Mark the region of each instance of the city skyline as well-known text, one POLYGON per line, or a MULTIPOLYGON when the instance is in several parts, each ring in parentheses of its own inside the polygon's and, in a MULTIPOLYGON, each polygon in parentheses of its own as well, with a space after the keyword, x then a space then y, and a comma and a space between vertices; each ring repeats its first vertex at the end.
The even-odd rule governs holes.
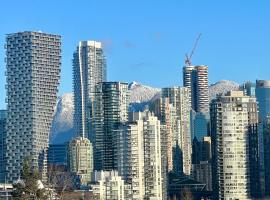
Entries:
MULTIPOLYGON (((63 52, 60 91, 58 95, 68 92, 72 92, 72 55, 77 44, 82 40, 95 40, 102 41, 105 45, 105 53, 108 64, 108 80, 130 82, 134 80, 155 87, 165 87, 177 85, 182 85, 181 70, 184 64, 184 56, 186 52, 190 52, 197 34, 202 33, 202 37, 193 59, 193 65, 200 65, 207 64, 209 68, 209 82, 213 83, 221 79, 233 80, 240 83, 246 80, 267 79, 267 54, 270 50, 268 45, 270 31, 266 24, 270 15, 267 11, 268 2, 264 1, 259 4, 246 2, 244 7, 241 2, 212 3, 208 2, 181 2, 173 1, 169 3, 154 2, 145 2, 127 3, 123 2, 115 3, 110 2, 104 3, 96 1, 89 2, 81 1, 79 3, 57 2, 43 4, 33 1, 17 2, 18 6, 14 7, 10 2, 1 3, 0 21, 1 25, 0 36, 0 90, 4 91, 5 79, 4 46, 6 34, 27 30, 48 32, 63 35, 63 52), (163 79, 164 72, 169 78, 163 79), (50 16, 46 13, 50 8, 50 16), (251 71, 255 66, 256 72, 251 71), (16 13, 10 16, 9 12, 16 13), (81 11, 70 12, 77 9, 81 11), (244 75, 239 77, 239 72, 244 75), (192 11, 193 15, 187 15, 192 11), (257 14, 251 16, 251 12, 257 14), (59 12, 60 9, 66 12, 59 12), (204 11, 202 16, 200 11, 204 11), (5 16, 9 16, 8 21, 5 16)), ((0 108, 5 108, 5 91, 0 96, 0 108)))

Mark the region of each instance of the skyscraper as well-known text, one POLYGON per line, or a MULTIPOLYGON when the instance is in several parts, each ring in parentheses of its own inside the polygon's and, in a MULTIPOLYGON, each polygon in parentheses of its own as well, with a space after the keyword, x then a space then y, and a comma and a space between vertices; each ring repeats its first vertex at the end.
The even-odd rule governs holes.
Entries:
POLYGON ((133 198, 138 200, 143 199, 154 199, 159 200, 166 199, 166 187, 162 187, 164 183, 166 186, 166 173, 163 173, 162 159, 162 149, 161 132, 160 121, 151 112, 147 111, 142 113, 133 113, 130 116, 130 123, 126 125, 126 140, 127 146, 123 149, 126 158, 126 166, 124 172, 124 176, 127 177, 127 181, 131 184, 131 188, 133 192, 133 198))
POLYGON ((172 171, 173 169, 173 157, 172 153, 173 149, 173 141, 175 132, 176 120, 176 111, 174 106, 169 102, 169 98, 161 98, 154 100, 151 106, 150 104, 150 110, 157 116, 160 121, 161 125, 164 125, 163 131, 165 131, 166 138, 162 141, 166 144, 166 151, 167 165, 168 171, 172 171))
POLYGON ((83 137, 87 137, 92 143, 93 137, 92 123, 93 111, 93 98, 95 87, 97 83, 106 81, 106 60, 103 51, 101 42, 91 41, 81 41, 78 46, 73 56, 73 78, 74 100, 74 124, 76 135, 80 135, 83 137))
POLYGON ((6 164, 6 127, 6 122, 7 114, 6 110, 0 110, 0 183, 4 183, 5 182, 6 168, 5 170, 6 164))
POLYGON ((267 117, 269 117, 270 115, 270 80, 256 80, 256 97, 258 102, 259 108, 259 117, 262 122, 267 117))
POLYGON ((256 80, 256 88, 255 92, 257 100, 259 107, 259 120, 261 124, 263 135, 264 153, 263 151, 259 152, 261 158, 263 153, 264 157, 264 163, 263 163, 265 167, 265 194, 270 197, 270 80, 256 80))
POLYGON ((69 142, 68 151, 68 164, 70 172, 74 173, 78 176, 80 181, 80 185, 86 186, 91 180, 91 178, 93 171, 93 149, 92 144, 89 139, 82 137, 76 137, 69 142))
POLYGON ((48 153, 48 165, 66 166, 68 165, 67 161, 68 151, 68 144, 66 143, 62 144, 49 144, 48 153))
POLYGON ((190 95, 189 89, 185 87, 173 87, 171 88, 162 88, 162 97, 169 99, 170 104, 172 104, 175 109, 176 117, 176 122, 174 127, 173 146, 173 150, 174 170, 178 173, 183 173, 190 176, 191 166, 191 155, 192 151, 191 142, 190 116, 191 107, 189 99, 190 95))
POLYGON ((248 199, 251 197, 259 197, 261 190, 260 164, 258 152, 260 151, 259 138, 260 137, 259 132, 257 106, 256 99, 248 96, 244 96, 242 91, 231 91, 224 96, 220 96, 211 102, 211 113, 213 149, 214 168, 213 171, 217 173, 214 176, 214 184, 217 186, 219 199, 248 199))
POLYGON ((5 48, 6 46, 7 86, 7 141, 7 178, 10 182, 19 179, 22 168, 22 164, 25 157, 31 156, 32 164, 35 167, 42 173, 45 179, 47 163, 47 153, 49 135, 54 109, 56 102, 60 75, 61 53, 61 36, 44 33, 27 31, 7 35, 5 48))
POLYGON ((94 142, 94 165, 95 170, 102 170, 106 171, 111 170, 117 170, 117 132, 122 124, 128 121, 129 94, 128 85, 127 83, 115 82, 102 82, 97 84, 94 94, 93 111, 93 118, 94 142))
POLYGON ((209 105, 208 76, 208 66, 186 66, 184 67, 183 68, 183 83, 184 87, 186 87, 190 89, 190 94, 191 92, 190 99, 191 105, 193 110, 197 111, 195 112, 200 112, 205 113, 209 112, 209 105))
POLYGON ((256 93, 255 95, 256 88, 256 84, 250 81, 248 81, 244 83, 238 88, 243 91, 244 91, 244 93, 245 95, 255 97, 256 93))
POLYGON ((127 124, 120 128, 123 133, 119 139, 119 145, 118 152, 122 157, 117 161, 120 161, 118 169, 121 175, 125 178, 126 182, 130 184, 132 189, 133 194, 132 199, 137 200, 143 199, 145 194, 145 174, 144 169, 145 171, 144 154, 144 124, 143 120, 136 120, 138 121, 131 122, 127 124))

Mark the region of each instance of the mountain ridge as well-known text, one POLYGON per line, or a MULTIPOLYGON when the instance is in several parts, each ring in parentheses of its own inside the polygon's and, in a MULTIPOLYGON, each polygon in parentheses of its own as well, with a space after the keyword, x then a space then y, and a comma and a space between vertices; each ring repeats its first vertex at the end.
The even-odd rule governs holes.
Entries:
MULTIPOLYGON (((73 93, 66 93, 58 98, 54 113, 51 131, 50 136, 50 143, 56 144, 59 143, 63 143, 69 141, 73 136, 74 138, 73 117, 74 106, 73 103, 73 93)), ((130 100, 130 111, 143 111, 148 104, 154 100, 160 97, 161 89, 148 86, 142 84, 134 81, 129 84, 129 88, 131 93, 130 100)), ((226 92, 229 90, 236 90, 239 88, 239 84, 235 82, 227 80, 221 80, 209 86, 209 96, 211 101, 217 94, 226 92)))

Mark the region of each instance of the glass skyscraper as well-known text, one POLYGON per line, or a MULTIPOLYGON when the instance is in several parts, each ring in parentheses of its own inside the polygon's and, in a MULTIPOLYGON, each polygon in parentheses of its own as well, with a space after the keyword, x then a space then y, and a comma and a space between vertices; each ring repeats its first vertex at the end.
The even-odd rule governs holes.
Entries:
POLYGON ((256 97, 258 102, 259 108, 259 116, 260 120, 264 120, 266 117, 270 117, 270 80, 256 80, 256 97))
POLYGON ((94 141, 94 170, 116 170, 118 165, 117 156, 117 132, 122 124, 128 121, 128 115, 129 99, 130 97, 127 83, 117 82, 99 82, 96 87, 94 92, 93 111, 93 119, 94 141))
POLYGON ((268 197, 270 194, 270 80, 256 80, 256 96, 259 107, 259 119, 261 124, 260 124, 262 129, 263 135, 262 134, 263 139, 264 151, 262 152, 258 152, 260 153, 260 157, 264 157, 264 161, 265 171, 264 170, 265 176, 265 193, 268 197))

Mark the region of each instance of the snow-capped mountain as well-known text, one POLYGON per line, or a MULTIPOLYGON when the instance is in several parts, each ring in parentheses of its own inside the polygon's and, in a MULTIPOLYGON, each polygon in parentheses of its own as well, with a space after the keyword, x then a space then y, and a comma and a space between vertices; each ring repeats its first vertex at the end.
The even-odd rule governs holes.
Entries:
POLYGON ((160 93, 161 89, 159 88, 155 88, 147 86, 141 84, 136 82, 133 82, 129 84, 129 88, 131 91, 131 97, 130 99, 131 103, 138 103, 147 102, 151 100, 156 94, 160 93))
MULTIPOLYGON (((53 120, 50 138, 50 143, 61 143, 69 141, 74 136, 73 121, 73 112, 74 108, 73 101, 73 97, 72 93, 68 93, 59 97, 56 108, 53 120)), ((148 86, 146 86, 136 82, 129 83, 129 87, 131 94, 130 103, 131 101, 130 110, 135 111, 140 111, 144 110, 147 105, 152 101, 160 96, 161 88, 155 88, 148 86)), ((217 95, 215 94, 224 93, 230 90, 238 90, 239 85, 231 81, 223 80, 209 86, 210 99, 212 99, 217 95)))
POLYGON ((226 80, 223 80, 219 81, 209 86, 209 94, 210 100, 214 99, 216 96, 216 95, 221 93, 223 94, 227 92, 227 91, 234 90, 238 90, 239 88, 239 84, 235 82, 226 80))
POLYGON ((147 86, 141 84, 136 82, 133 82, 129 84, 129 88, 131 93, 130 100, 130 110, 133 111, 143 111, 150 101, 159 97, 161 89, 147 86))
POLYGON ((53 143, 63 143, 68 141, 72 138, 74 134, 73 125, 73 112, 74 108, 73 101, 73 94, 71 93, 67 93, 58 98, 54 115, 52 125, 50 137, 50 142, 53 143))
MULTIPOLYGON (((73 115, 74 111, 73 98, 73 93, 67 93, 58 98, 58 99, 53 119, 51 132, 50 137, 50 143, 63 143, 69 141, 75 134, 73 127, 73 115)), ((129 83, 129 88, 131 93, 130 100, 131 105, 130 106, 130 110, 135 111, 140 111, 144 110, 145 106, 149 103, 151 99, 158 97, 160 93, 160 89, 147 86, 141 84, 136 82, 129 83)))

